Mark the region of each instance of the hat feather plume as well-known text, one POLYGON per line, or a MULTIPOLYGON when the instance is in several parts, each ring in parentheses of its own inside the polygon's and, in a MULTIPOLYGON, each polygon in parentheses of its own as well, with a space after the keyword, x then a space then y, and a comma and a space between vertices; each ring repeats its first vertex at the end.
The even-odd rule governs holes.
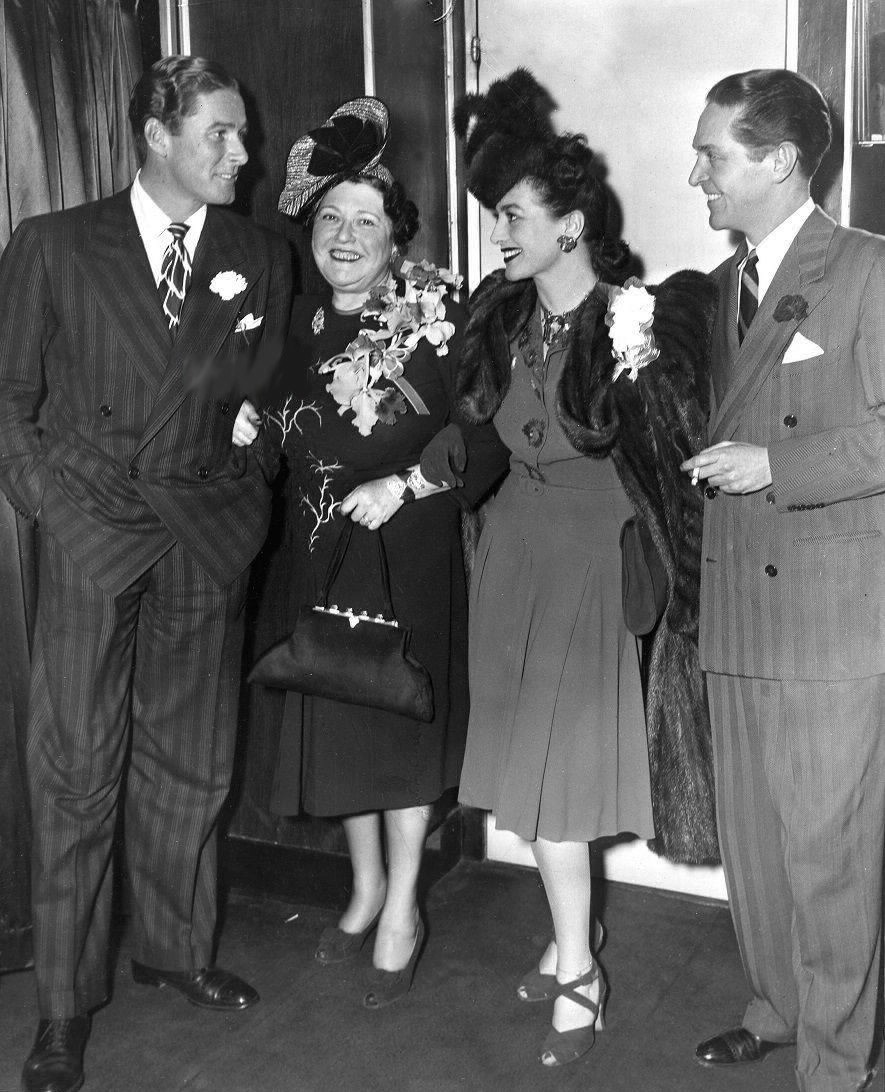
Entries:
POLYGON ((468 167, 485 142, 492 136, 521 143, 548 143, 556 134, 550 117, 558 106, 549 93, 526 68, 520 67, 503 78, 492 83, 484 94, 468 94, 461 99, 454 110, 453 121, 457 137, 465 139, 465 160, 468 167))

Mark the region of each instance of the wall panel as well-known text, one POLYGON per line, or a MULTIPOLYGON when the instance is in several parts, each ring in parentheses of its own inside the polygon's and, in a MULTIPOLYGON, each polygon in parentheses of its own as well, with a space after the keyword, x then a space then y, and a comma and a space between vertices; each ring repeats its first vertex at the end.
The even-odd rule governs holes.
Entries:
POLYGON ((191 0, 187 7, 190 29, 191 53, 208 55, 224 64, 243 84, 251 131, 249 142, 250 159, 238 188, 238 207, 268 227, 285 234, 296 248, 300 282, 308 292, 319 287, 309 256, 309 248, 303 230, 277 211, 277 201, 284 182, 286 157, 293 140, 326 118, 341 101, 363 94, 364 88, 361 4, 356 0, 201 0, 191 0))

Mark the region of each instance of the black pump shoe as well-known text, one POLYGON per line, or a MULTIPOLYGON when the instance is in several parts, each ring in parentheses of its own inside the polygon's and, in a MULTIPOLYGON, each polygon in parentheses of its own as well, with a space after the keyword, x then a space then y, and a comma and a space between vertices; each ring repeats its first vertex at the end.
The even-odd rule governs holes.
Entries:
POLYGON ((388 971, 373 967, 369 980, 370 988, 363 1000, 364 1006, 369 1009, 376 1009, 389 1005, 408 992, 414 979, 415 968, 425 940, 425 929, 423 921, 419 917, 414 946, 406 966, 397 971, 388 971))
POLYGON ((376 927, 380 917, 381 909, 361 932, 351 933, 334 926, 326 927, 322 933, 314 957, 316 961, 324 965, 343 963, 352 959, 360 952, 370 934, 376 927))
POLYGON ((83 1055, 91 1024, 90 1015, 81 1015, 63 1019, 39 1021, 36 1040, 22 1071, 22 1092, 77 1092, 84 1083, 83 1055))

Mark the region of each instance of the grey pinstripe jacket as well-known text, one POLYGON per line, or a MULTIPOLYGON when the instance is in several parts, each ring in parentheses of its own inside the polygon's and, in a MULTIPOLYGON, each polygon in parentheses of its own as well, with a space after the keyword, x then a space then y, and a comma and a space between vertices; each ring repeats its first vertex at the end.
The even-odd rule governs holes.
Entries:
POLYGON ((746 251, 744 247, 715 271, 721 295, 714 336, 714 368, 727 378, 721 403, 711 414, 710 442, 739 440, 768 447, 773 483, 767 489, 745 496, 716 495, 706 501, 703 537, 700 636, 701 659, 704 670, 764 678, 827 680, 864 677, 885 672, 885 318, 885 238, 838 226, 817 208, 796 237, 761 304, 745 341, 738 347, 735 322, 738 264, 746 251), (786 308, 784 296, 802 297, 786 308))

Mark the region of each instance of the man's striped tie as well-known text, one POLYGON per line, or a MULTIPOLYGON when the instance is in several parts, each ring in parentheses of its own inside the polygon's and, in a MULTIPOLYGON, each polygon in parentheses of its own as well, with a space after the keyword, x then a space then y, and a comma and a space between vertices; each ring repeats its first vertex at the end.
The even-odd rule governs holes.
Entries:
POLYGON ((180 313, 191 276, 191 265, 189 256, 184 244, 184 238, 188 230, 188 225, 184 223, 170 223, 167 229, 171 235, 172 239, 163 257, 160 280, 158 286, 164 312, 167 318, 170 330, 175 333, 180 321, 180 313))
POLYGON ((759 285, 757 265, 758 257, 757 253, 754 249, 749 252, 742 269, 741 278, 738 315, 738 340, 742 343, 758 308, 758 299, 759 285))

